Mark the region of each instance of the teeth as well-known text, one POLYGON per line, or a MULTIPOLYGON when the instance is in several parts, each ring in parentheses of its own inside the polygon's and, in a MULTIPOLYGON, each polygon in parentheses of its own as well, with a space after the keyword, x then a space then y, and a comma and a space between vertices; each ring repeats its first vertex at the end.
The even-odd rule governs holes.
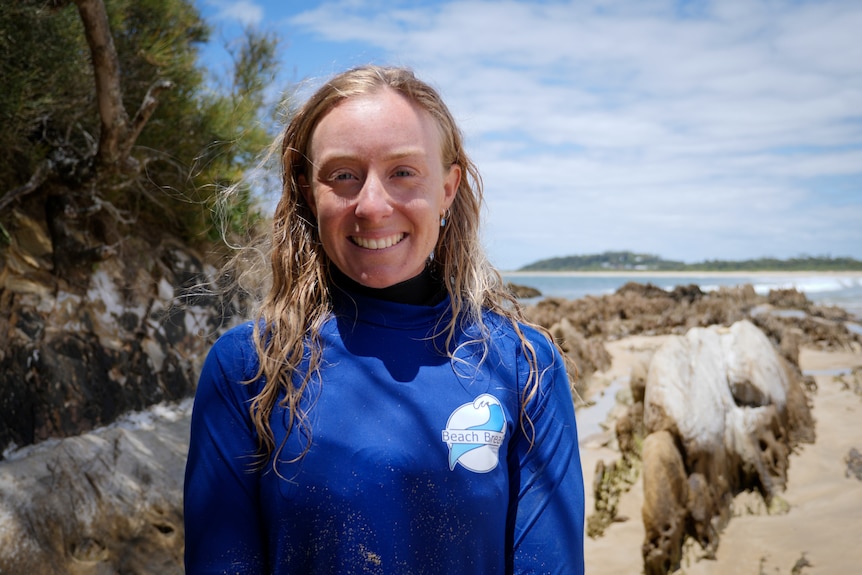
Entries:
POLYGON ((383 238, 365 238, 353 236, 351 238, 354 243, 359 246, 368 249, 376 250, 388 248, 400 242, 404 237, 404 233, 399 234, 383 238))

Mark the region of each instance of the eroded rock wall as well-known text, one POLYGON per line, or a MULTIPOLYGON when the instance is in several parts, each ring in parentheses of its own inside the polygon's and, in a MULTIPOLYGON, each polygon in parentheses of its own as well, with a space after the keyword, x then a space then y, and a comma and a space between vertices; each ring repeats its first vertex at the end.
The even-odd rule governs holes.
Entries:
POLYGON ((152 244, 139 237, 127 237, 86 264, 71 278, 56 274, 59 265, 50 230, 43 221, 22 212, 15 212, 8 245, 0 251, 0 453, 51 438, 72 436, 109 423, 126 412, 142 409, 158 402, 183 399, 193 392, 199 367, 209 346, 227 323, 235 307, 199 288, 196 296, 182 296, 188 289, 208 283, 216 271, 178 242, 162 239, 152 244))

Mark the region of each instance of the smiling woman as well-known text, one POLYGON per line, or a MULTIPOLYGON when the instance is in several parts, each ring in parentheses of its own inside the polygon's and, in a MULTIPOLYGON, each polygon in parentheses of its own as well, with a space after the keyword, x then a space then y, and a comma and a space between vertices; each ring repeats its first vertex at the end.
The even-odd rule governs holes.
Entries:
POLYGON ((498 273, 487 262, 478 239, 482 189, 478 172, 462 147, 462 136, 438 92, 403 68, 362 67, 337 75, 314 94, 289 123, 282 138, 283 190, 272 224, 271 288, 254 319, 222 336, 211 349, 202 371, 195 400, 185 491, 186 573, 409 573, 414 574, 583 573, 584 491, 569 378, 560 351, 546 332, 527 323, 498 273))
POLYGON ((323 118, 314 130, 311 143, 311 183, 301 176, 303 195, 318 222, 320 237, 325 251, 336 267, 353 280, 368 287, 384 288, 417 276, 422 272, 437 242, 443 216, 453 201, 460 181, 461 169, 456 163, 444 164, 441 155, 441 135, 430 114, 394 90, 385 88, 368 95, 354 97, 338 106, 323 118))

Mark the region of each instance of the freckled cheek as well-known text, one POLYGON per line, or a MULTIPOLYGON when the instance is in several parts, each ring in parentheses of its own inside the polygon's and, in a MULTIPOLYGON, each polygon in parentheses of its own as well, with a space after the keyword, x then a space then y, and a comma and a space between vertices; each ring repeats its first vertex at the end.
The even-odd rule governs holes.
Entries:
POLYGON ((339 249, 340 242, 350 235, 358 230, 358 224, 353 216, 354 209, 351 200, 332 195, 326 198, 321 198, 318 203, 317 222, 319 236, 327 253, 339 249))
POLYGON ((353 212, 353 199, 342 197, 336 194, 330 193, 328 194, 320 194, 317 199, 317 214, 318 220, 323 220, 334 221, 340 218, 348 216, 353 212))

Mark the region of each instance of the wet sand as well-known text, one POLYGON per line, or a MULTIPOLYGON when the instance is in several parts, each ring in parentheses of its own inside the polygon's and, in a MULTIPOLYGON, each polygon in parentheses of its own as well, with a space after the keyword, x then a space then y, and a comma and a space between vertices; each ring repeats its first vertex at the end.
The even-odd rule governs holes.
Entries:
MULTIPOLYGON (((680 573, 691 575, 741 574, 748 575, 838 575, 862 573, 862 482, 854 476, 847 477, 845 458, 852 447, 862 451, 862 398, 835 377, 835 373, 862 365, 862 351, 833 353, 804 348, 800 354, 800 368, 814 373, 818 389, 812 399, 816 436, 815 444, 802 444, 790 458, 787 490, 780 495, 790 507, 786 514, 767 515, 760 496, 742 493, 734 502, 733 518, 721 534, 716 560, 701 559, 701 548, 695 544, 688 544, 680 573)), ((641 574, 643 570, 641 551, 644 535, 641 519, 642 485, 640 478, 621 499, 618 510, 619 521, 611 525, 599 539, 586 538, 585 550, 586 572, 590 575, 641 574)), ((628 378, 635 363, 653 352, 667 336, 636 336, 606 344, 614 362, 607 372, 597 374, 593 380, 595 391, 585 399, 601 402, 602 389, 628 378)), ((608 430, 596 429, 581 438, 581 452, 587 491, 587 516, 593 511, 592 485, 596 462, 602 458, 607 463, 619 457, 612 431, 613 409, 608 430)), ((587 407, 577 413, 587 412, 595 408, 587 407)))

